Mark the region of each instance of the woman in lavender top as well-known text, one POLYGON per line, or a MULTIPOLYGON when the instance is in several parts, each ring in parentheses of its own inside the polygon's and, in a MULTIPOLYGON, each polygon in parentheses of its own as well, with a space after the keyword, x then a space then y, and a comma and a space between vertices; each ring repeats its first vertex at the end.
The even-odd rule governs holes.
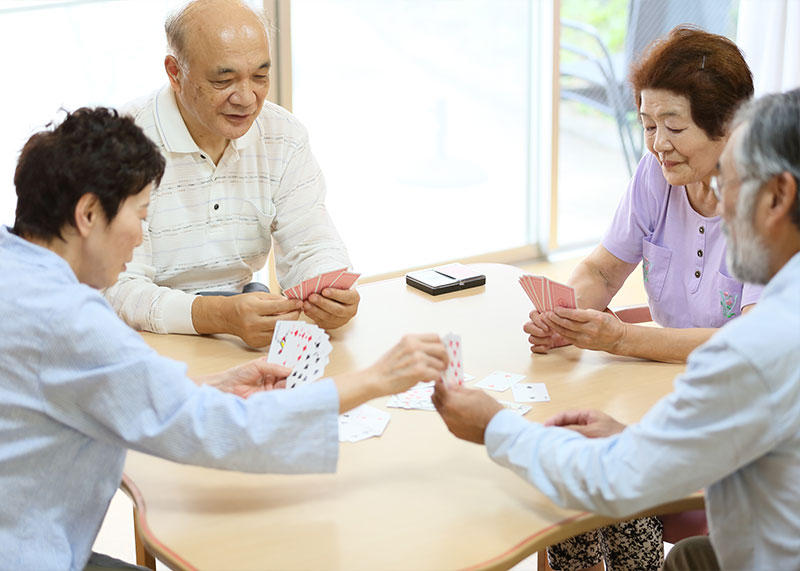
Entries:
MULTIPOLYGON (((712 183, 720 156, 728 138, 728 124, 738 106, 753 95, 752 75, 739 49, 727 38, 682 25, 654 44, 631 69, 630 77, 648 152, 641 160, 602 243, 576 267, 568 282, 575 289, 578 309, 559 308, 547 313, 532 312, 524 327, 535 354, 566 344, 665 362, 681 362, 719 328, 756 302, 762 288, 736 281, 727 269, 724 227, 718 214, 718 200, 712 183), (644 327, 622 322, 606 307, 640 261, 652 318, 661 328, 644 327)), ((663 542, 701 534, 707 528, 703 511, 659 518, 651 517, 621 523, 583 534, 548 548, 549 563, 554 570, 603 569, 603 560, 608 569, 659 569, 663 561, 663 542)))
POLYGON ((551 348, 572 343, 576 346, 666 362, 684 362, 690 352, 709 338, 715 330, 756 302, 762 288, 741 283, 731 277, 727 268, 723 227, 717 212, 718 202, 710 183, 728 136, 727 124, 738 105, 753 94, 752 76, 738 48, 729 39, 687 27, 680 27, 654 46, 633 68, 630 76, 649 153, 643 157, 600 245, 576 267, 568 282, 576 291, 578 310, 560 309, 543 314, 533 310, 525 327, 534 353, 545 353, 551 348), (621 322, 605 308, 640 262, 652 317, 662 328, 644 327, 621 322))

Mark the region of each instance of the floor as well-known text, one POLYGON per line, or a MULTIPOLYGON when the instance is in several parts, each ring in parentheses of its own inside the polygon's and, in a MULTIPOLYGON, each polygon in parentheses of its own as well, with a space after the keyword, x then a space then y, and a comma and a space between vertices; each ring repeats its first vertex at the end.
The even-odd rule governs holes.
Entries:
MULTIPOLYGON (((132 504, 125 494, 118 491, 113 500, 94 546, 94 550, 130 562, 135 562, 135 548, 133 538, 132 504)), ((545 275, 557 281, 566 282, 581 257, 570 257, 563 260, 551 262, 533 262, 519 265, 528 273, 538 275, 545 275)), ((618 307, 643 303, 646 299, 641 280, 635 278, 639 273, 635 271, 617 295, 611 306, 618 307)), ((513 568, 516 571, 532 571, 538 569, 535 555, 523 561, 513 568)), ((168 569, 163 564, 157 563, 157 569, 168 569)))

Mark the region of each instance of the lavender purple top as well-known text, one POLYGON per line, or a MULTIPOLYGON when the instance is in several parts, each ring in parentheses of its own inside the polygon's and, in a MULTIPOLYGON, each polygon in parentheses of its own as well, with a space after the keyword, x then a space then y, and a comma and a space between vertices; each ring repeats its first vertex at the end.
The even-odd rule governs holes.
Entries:
POLYGON ((763 288, 752 284, 744 284, 731 277, 726 266, 726 246, 719 216, 705 217, 696 212, 689 203, 685 187, 674 187, 667 182, 655 157, 648 153, 640 162, 628 188, 602 241, 602 245, 613 255, 628 263, 643 262, 643 278, 653 320, 661 326, 679 328, 706 327, 720 327, 741 313, 741 307, 757 302, 763 288))

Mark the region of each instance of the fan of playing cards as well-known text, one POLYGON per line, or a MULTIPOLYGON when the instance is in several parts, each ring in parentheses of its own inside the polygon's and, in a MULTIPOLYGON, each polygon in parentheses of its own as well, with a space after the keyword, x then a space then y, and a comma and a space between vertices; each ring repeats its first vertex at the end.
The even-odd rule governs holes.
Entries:
POLYGON ((576 308, 576 301, 575 292, 573 288, 542 276, 523 275, 518 279, 521 285, 539 312, 551 311, 556 307, 576 308))
POLYGON ((305 300, 313 293, 319 293, 325 288, 348 289, 352 286, 361 274, 357 273, 347 272, 347 268, 343 268, 338 270, 327 272, 306 280, 299 284, 290 288, 284 292, 287 298, 305 300))
POLYGON ((332 349, 327 333, 316 325, 300 321, 277 321, 267 361, 291 368, 292 372, 286 379, 286 388, 290 389, 300 384, 313 382, 322 376, 325 368, 329 361, 328 356, 332 349))

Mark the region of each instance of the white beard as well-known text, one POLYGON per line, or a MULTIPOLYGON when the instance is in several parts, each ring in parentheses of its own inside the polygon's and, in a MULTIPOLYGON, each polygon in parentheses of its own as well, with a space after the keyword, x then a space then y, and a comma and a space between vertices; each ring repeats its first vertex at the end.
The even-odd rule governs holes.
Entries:
POLYGON ((769 261, 769 251, 761 237, 757 235, 751 221, 744 218, 752 212, 750 208, 744 209, 740 208, 739 212, 744 212, 746 216, 741 216, 738 212, 733 220, 728 225, 723 221, 722 226, 727 242, 726 260, 728 268, 734 278, 740 281, 755 284, 765 284, 770 280, 769 261))

